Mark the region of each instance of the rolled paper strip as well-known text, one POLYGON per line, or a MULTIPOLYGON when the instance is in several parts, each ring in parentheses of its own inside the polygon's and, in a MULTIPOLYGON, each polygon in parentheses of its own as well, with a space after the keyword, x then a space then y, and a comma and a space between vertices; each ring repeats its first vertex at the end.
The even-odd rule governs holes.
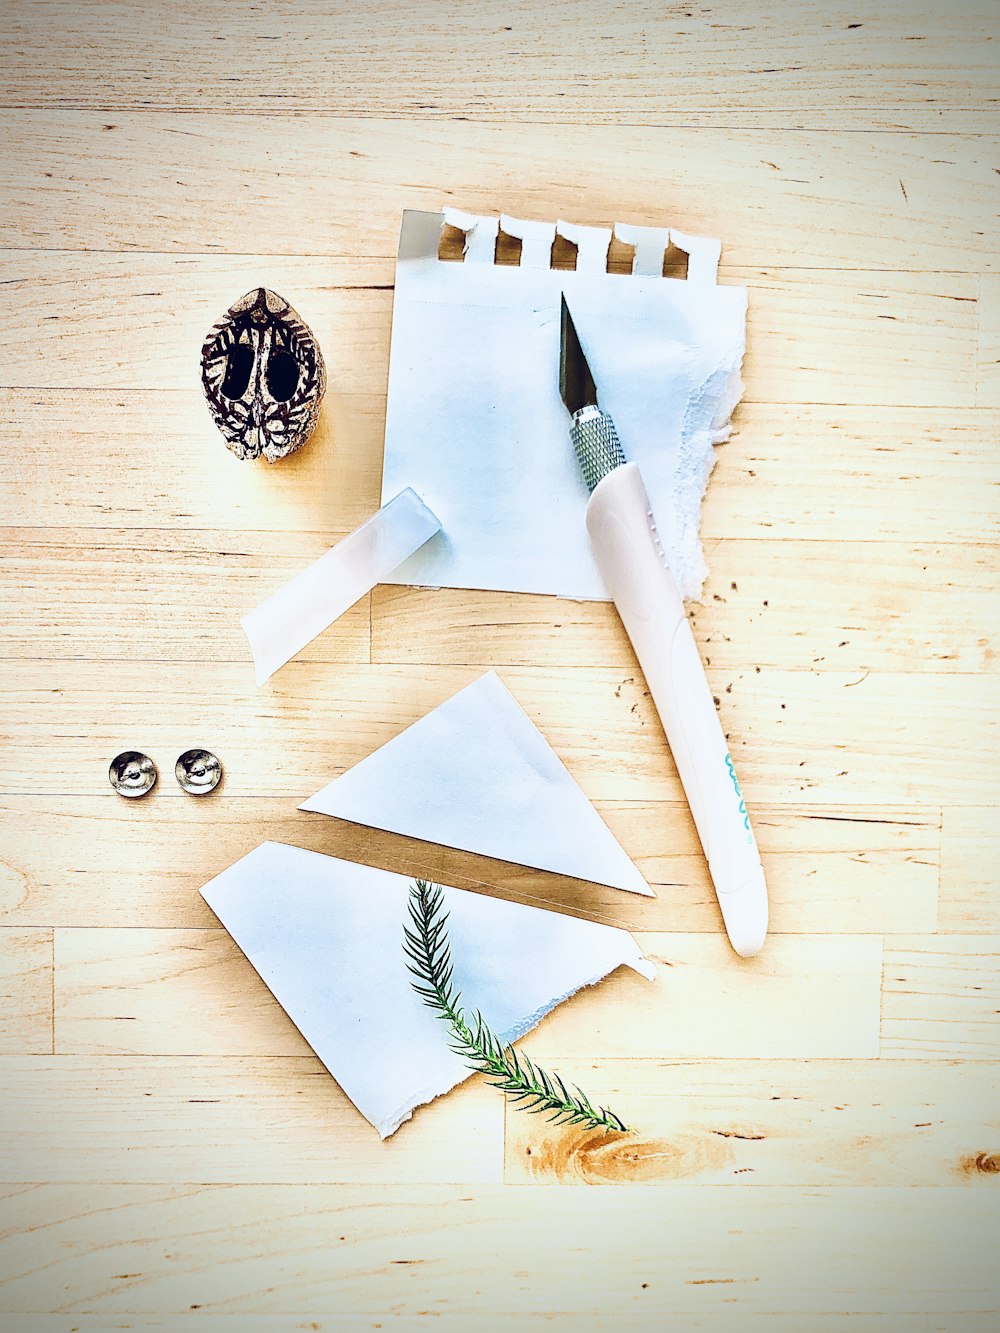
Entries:
POLYGON ((494 262, 499 224, 499 218, 471 214, 446 206, 443 211, 444 224, 465 232, 464 255, 464 262, 490 264, 494 262))
POLYGON ((406 488, 354 531, 240 621, 251 645, 256 672, 256 683, 260 685, 442 528, 440 521, 410 488, 406 488))

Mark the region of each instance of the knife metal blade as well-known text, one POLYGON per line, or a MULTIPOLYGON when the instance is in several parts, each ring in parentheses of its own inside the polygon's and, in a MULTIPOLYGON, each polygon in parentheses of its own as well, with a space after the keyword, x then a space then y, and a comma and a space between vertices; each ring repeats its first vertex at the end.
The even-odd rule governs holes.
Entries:
POLYGON ((586 406, 596 406, 598 401, 596 386, 564 295, 561 300, 561 333, 559 382, 562 399, 571 416, 586 406))
POLYGON ((612 418, 597 405, 597 389, 564 295, 561 307, 560 392, 571 419, 570 434, 582 475, 591 493, 606 475, 625 464, 626 460, 612 418))

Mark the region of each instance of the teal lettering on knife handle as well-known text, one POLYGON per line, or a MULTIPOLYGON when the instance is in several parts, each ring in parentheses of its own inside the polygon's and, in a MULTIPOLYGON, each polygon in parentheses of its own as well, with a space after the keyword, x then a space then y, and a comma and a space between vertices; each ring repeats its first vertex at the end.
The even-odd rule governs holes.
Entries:
POLYGON ((743 816, 745 829, 749 833, 751 832, 749 818, 739 782, 735 772, 734 766, 729 752, 727 751, 725 758, 726 765, 732 782, 739 801, 739 811, 743 816))

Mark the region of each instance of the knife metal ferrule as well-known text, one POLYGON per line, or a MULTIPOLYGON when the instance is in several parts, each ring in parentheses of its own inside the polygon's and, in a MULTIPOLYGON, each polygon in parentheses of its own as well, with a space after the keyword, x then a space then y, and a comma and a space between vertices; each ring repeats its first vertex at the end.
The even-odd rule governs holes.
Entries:
POLYGON ((582 407, 572 414, 570 433, 582 475, 591 493, 603 478, 626 462, 618 435, 611 417, 595 404, 582 407))

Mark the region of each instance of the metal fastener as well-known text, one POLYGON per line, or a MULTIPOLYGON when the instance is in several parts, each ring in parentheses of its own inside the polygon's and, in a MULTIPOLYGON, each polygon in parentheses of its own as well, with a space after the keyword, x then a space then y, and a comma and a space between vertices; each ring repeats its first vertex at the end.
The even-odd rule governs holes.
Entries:
POLYGON ((209 751, 202 749, 191 749, 180 755, 176 762, 175 773, 178 782, 186 793, 198 796, 208 794, 218 785, 222 775, 222 767, 217 757, 209 751))
POLYGON ((137 751, 124 751, 115 756, 109 767, 109 779, 112 786, 119 795, 128 798, 139 798, 148 794, 157 782, 157 771, 153 762, 147 755, 137 751))

